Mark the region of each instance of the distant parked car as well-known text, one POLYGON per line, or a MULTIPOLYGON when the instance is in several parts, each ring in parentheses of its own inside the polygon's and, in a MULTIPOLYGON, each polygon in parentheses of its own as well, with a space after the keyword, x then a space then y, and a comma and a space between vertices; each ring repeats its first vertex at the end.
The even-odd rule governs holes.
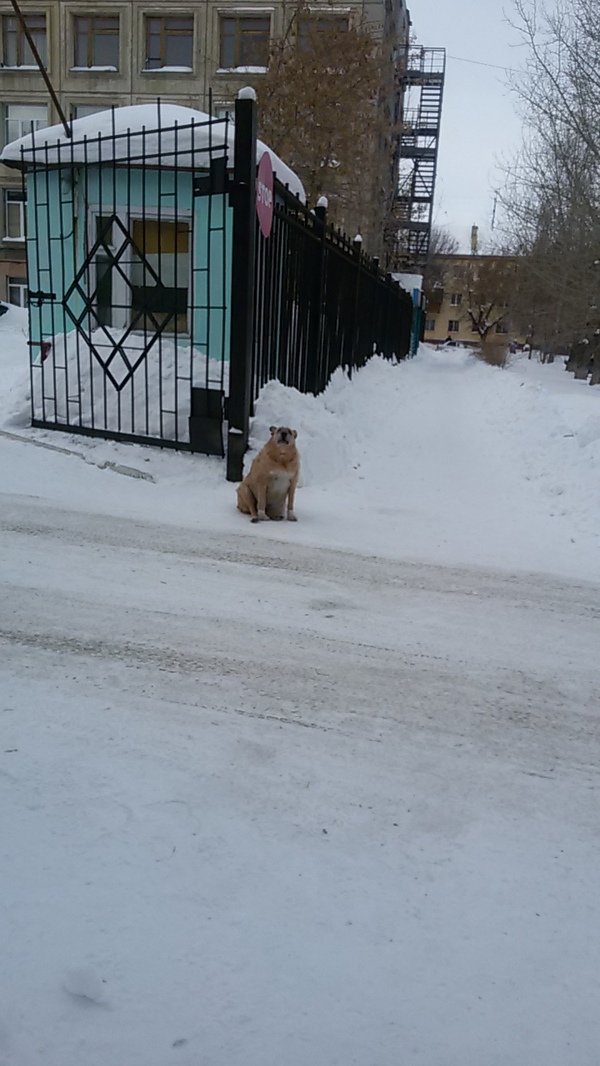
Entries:
POLYGON ((9 307, 1 301, 0 302, 0 317, 1 317, 9 311, 9 307))

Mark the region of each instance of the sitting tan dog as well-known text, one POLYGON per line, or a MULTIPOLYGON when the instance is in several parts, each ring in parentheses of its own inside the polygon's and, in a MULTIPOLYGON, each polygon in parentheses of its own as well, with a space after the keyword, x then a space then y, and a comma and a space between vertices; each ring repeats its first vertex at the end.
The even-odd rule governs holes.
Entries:
POLYGON ((268 519, 296 521, 294 510, 294 497, 299 474, 300 460, 295 441, 298 433, 288 427, 280 427, 270 426, 271 438, 254 459, 250 471, 237 489, 237 506, 242 513, 250 514, 252 523, 268 519))

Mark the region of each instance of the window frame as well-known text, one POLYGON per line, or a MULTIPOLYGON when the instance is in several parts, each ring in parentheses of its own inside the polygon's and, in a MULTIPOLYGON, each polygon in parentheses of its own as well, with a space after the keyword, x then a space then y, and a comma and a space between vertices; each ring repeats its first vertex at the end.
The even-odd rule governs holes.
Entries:
POLYGON ((144 29, 145 55, 143 73, 150 73, 173 70, 174 67, 180 67, 179 73, 194 73, 195 37, 196 21, 194 12, 182 13, 170 13, 166 15, 148 12, 144 13, 144 29), (190 63, 171 64, 166 62, 167 37, 181 37, 185 39, 189 38, 190 50, 190 63), (160 65, 148 65, 156 61, 150 54, 150 37, 158 35, 155 33, 151 34, 151 26, 152 22, 160 22, 160 65), (192 25, 184 29, 174 26, 168 27, 168 23, 186 20, 192 25))
POLYGON ((4 232, 3 241, 22 244, 26 239, 25 219, 27 203, 26 196, 23 189, 11 188, 5 187, 3 191, 4 225, 4 232), (11 202, 19 205, 19 209, 18 213, 20 234, 17 236, 13 235, 8 232, 9 228, 8 222, 9 218, 9 210, 8 206, 11 202))
POLYGON ((72 70, 95 70, 111 68, 117 73, 120 68, 121 24, 120 13, 104 15, 84 15, 73 12, 72 17, 73 47, 73 63, 72 70), (93 63, 96 37, 116 37, 116 63, 102 64, 93 63), (78 52, 80 36, 80 26, 83 22, 88 24, 85 30, 86 42, 86 62, 80 62, 78 52), (109 21, 116 22, 116 34, 114 29, 103 28, 94 24, 103 21, 109 21))
POLYGON ((26 277, 19 278, 8 276, 6 281, 7 295, 7 301, 15 306, 26 308, 28 305, 28 282, 26 277), (23 300, 16 303, 11 298, 11 290, 16 288, 20 290, 23 300))
MULTIPOLYGON (((193 212, 190 208, 179 209, 151 207, 135 207, 130 210, 116 206, 112 213, 120 222, 125 232, 132 238, 134 225, 138 221, 142 223, 151 222, 172 224, 186 227, 188 248, 183 254, 187 255, 186 279, 187 299, 187 324, 185 330, 176 330, 179 337, 190 336, 192 311, 193 261, 193 212)), ((134 287, 132 275, 138 263, 131 247, 120 259, 120 269, 111 273, 112 294, 111 299, 111 322, 105 324, 108 329, 118 330, 131 328, 132 300, 134 287)), ((112 232, 107 229, 105 238, 99 245, 95 256, 88 266, 88 284, 91 292, 97 290, 97 266, 106 254, 119 254, 124 238, 118 228, 119 246, 112 246, 112 232)), ((87 239, 91 248, 98 243, 98 224, 103 215, 103 207, 97 203, 88 204, 87 239)), ((143 323, 138 323, 133 329, 133 335, 145 333, 143 323)), ((172 336, 170 330, 165 335, 172 336)), ((179 284, 178 289, 185 288, 179 284)))
POLYGON ((5 145, 31 133, 31 123, 33 122, 34 133, 40 129, 47 128, 49 122, 48 111, 48 105, 40 103, 30 103, 22 104, 14 102, 8 102, 3 105, 3 129, 2 133, 5 145), (37 117, 33 116, 28 118, 9 114, 11 109, 30 110, 37 109, 45 111, 45 117, 42 119, 41 115, 37 117), (18 123, 19 127, 17 135, 13 136, 9 132, 9 123, 18 123))
POLYGON ((448 334, 455 333, 459 333, 460 329, 460 320, 452 319, 448 321, 448 334))
POLYGON ((301 15, 298 19, 296 34, 296 40, 300 50, 306 52, 310 50, 311 37, 313 33, 317 34, 348 31, 350 27, 350 17, 349 12, 342 12, 338 13, 331 11, 314 11, 301 15), (328 25, 321 25, 327 23, 328 25))
MULTIPOLYGON (((38 68, 21 25, 15 14, 3 12, 0 19, 1 35, 1 50, 2 68, 9 70, 38 70, 38 68), (7 50, 9 38, 15 36, 15 55, 16 63, 9 63, 7 50), (23 62, 25 49, 29 52, 31 59, 30 63, 23 62), (14 22, 14 29, 9 27, 9 22, 14 22)), ((24 19, 33 38, 45 70, 48 70, 48 21, 46 11, 24 13, 24 19), (43 21, 43 26, 31 26, 30 22, 36 19, 43 21), (42 39, 38 40, 36 35, 42 34, 42 39)))
POLYGON ((459 306, 462 304, 463 294, 461 293, 451 293, 450 298, 450 306, 459 306))
MULTIPOLYGON (((104 111, 110 111, 113 105, 111 103, 101 103, 97 104, 93 103, 79 103, 73 102, 70 106, 70 115, 72 120, 76 120, 80 118, 89 117, 94 114, 104 111), (82 108, 88 109, 85 114, 77 114, 78 110, 82 108)), ((119 105, 114 105, 117 109, 119 105)))
POLYGON ((248 10, 240 11, 219 11, 219 71, 225 72, 238 70, 245 71, 252 69, 258 72, 268 70, 272 32, 272 11, 261 10, 254 13, 248 10), (267 24, 266 28, 255 32, 257 36, 266 34, 264 62, 242 62, 243 56, 242 51, 243 33, 241 28, 244 22, 263 22, 267 24), (225 36, 224 29, 227 22, 235 23, 233 38, 233 63, 228 62, 225 53, 225 36))

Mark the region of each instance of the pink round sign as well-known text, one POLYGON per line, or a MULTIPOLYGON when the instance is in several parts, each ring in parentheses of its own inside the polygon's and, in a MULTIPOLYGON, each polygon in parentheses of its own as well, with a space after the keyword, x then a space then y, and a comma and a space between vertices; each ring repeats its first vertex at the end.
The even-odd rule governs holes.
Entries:
POLYGON ((272 227, 274 203, 274 179, 270 156, 268 152, 264 152, 259 163, 256 184, 256 210, 261 231, 264 237, 269 237, 272 227))

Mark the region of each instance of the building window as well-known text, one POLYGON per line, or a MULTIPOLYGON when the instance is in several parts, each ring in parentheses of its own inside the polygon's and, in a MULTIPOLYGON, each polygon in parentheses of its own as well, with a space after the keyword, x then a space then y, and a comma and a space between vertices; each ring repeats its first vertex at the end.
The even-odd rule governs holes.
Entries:
POLYGON ((137 329, 152 330, 159 324, 168 333, 175 332, 184 333, 188 331, 188 300, 190 233, 188 221, 173 222, 162 220, 134 219, 132 225, 132 236, 134 247, 131 268, 131 325, 137 329))
POLYGON ((448 325, 448 333, 459 333, 459 320, 449 320, 448 325))
POLYGON ((425 332, 433 332, 435 329, 435 325, 436 321, 435 318, 430 318, 425 320, 425 332))
POLYGON ((25 211, 26 203, 24 194, 21 190, 5 189, 4 194, 5 220, 5 239, 21 241, 25 241, 25 211))
POLYGON ((26 307, 28 303, 28 284, 26 279, 22 278, 14 278, 8 277, 7 282, 7 294, 8 302, 14 305, 22 307, 26 307))
POLYGON ((459 306, 462 302, 462 293, 452 293, 450 299, 450 304, 453 306, 459 306))
POLYGON ((34 131, 44 128, 48 125, 48 110, 46 105, 30 105, 9 104, 5 106, 5 135, 7 144, 29 134, 34 131))
POLYGON ((301 50, 308 51, 317 35, 323 33, 334 33, 347 31, 349 27, 349 18, 332 15, 326 16, 304 17, 299 20, 298 31, 298 43, 301 50))
POLYGON ((172 69, 188 71, 193 70, 193 32, 194 22, 193 17, 173 17, 146 17, 146 57, 145 70, 172 69))
POLYGON ((268 65, 270 41, 270 17, 239 16, 220 18, 220 69, 252 68, 266 69, 268 65))
POLYGON ((508 324, 504 319, 496 324, 496 334, 508 334, 509 330, 508 324))
POLYGON ((107 103, 106 104, 82 105, 73 105, 72 110, 72 118, 77 119, 84 118, 107 110, 111 110, 112 105, 107 103))
MULTIPOLYGON (((15 68, 38 68, 27 39, 24 34, 19 20, 11 15, 3 15, 1 20, 2 32, 2 63, 4 67, 15 68)), ((45 68, 47 64, 47 49, 46 18, 45 14, 28 14, 23 17, 45 68)))
POLYGON ((119 61, 119 17, 86 17, 74 16, 74 67, 83 69, 100 68, 118 71, 119 61))

